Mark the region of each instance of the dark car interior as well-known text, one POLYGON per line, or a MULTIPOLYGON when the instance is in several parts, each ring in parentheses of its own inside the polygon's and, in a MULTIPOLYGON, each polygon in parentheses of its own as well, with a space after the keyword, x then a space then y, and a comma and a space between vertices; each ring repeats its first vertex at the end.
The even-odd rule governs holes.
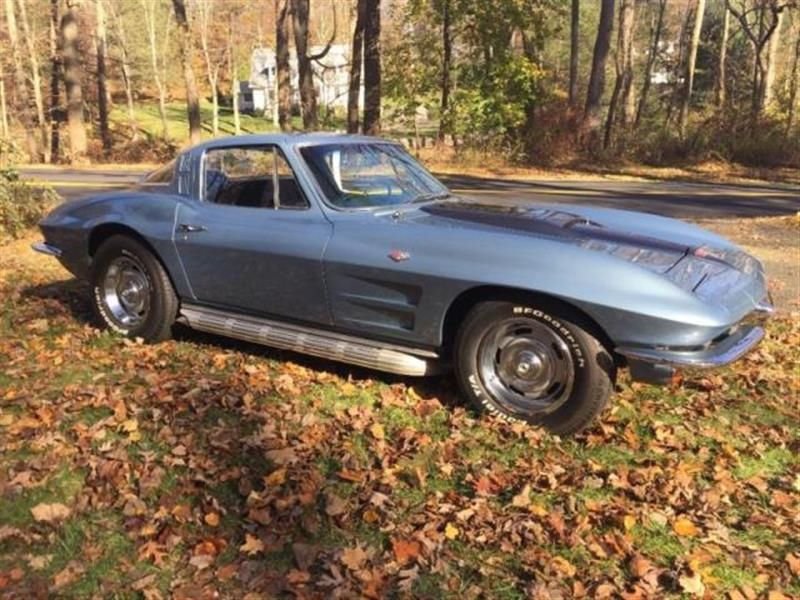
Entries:
MULTIPOLYGON (((205 174, 206 178, 206 201, 224 205, 254 208, 275 208, 274 182, 272 177, 245 177, 229 178, 220 170, 208 169, 205 174)), ((278 178, 280 208, 299 209, 305 209, 308 205, 296 181, 292 175, 283 175, 278 178)))

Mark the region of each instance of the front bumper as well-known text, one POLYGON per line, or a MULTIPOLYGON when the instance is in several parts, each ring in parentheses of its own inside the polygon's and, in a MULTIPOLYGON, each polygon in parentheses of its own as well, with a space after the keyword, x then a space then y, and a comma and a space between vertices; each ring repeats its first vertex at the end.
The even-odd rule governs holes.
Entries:
POLYGON ((62 251, 58 248, 52 245, 48 244, 44 242, 38 242, 31 245, 32 249, 36 251, 41 253, 59 258, 62 256, 62 251))
POLYGON ((664 383, 670 380, 677 369, 688 370, 715 368, 724 366, 738 360, 758 345, 765 335, 765 330, 760 325, 774 313, 771 303, 764 301, 756 306, 755 310, 720 337, 699 348, 688 348, 618 347, 615 352, 625 358, 629 366, 632 379, 653 383, 664 383))

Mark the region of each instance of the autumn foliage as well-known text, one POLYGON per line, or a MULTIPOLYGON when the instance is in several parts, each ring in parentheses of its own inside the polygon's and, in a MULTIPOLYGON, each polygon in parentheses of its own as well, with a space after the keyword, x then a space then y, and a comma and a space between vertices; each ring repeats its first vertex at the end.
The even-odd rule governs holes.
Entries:
POLYGON ((89 322, 89 291, 52 263, 25 250, 28 239, 0 251, 0 596, 9 598, 64 597, 224 598, 435 597, 487 598, 786 598, 800 595, 800 427, 798 417, 800 326, 796 317, 783 317, 771 323, 767 342, 737 366, 706 377, 689 377, 667 390, 622 382, 612 410, 592 429, 575 440, 561 440, 532 427, 477 417, 460 403, 447 380, 405 380, 185 331, 173 342, 149 347, 96 330, 89 322))

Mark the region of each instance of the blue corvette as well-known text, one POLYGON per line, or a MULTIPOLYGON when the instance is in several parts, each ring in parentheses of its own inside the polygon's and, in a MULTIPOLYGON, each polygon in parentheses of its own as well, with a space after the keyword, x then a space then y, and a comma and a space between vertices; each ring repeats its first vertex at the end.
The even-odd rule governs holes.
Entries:
POLYGON ((668 382, 676 368, 709 368, 734 361, 756 345, 765 333, 757 323, 771 312, 762 264, 729 242, 695 226, 652 215, 591 207, 479 203, 454 196, 397 144, 370 137, 318 134, 240 136, 210 141, 190 149, 128 191, 97 195, 61 205, 40 223, 45 240, 33 248, 57 257, 72 273, 91 282, 98 320, 116 332, 154 342, 168 338, 176 320, 196 329, 404 375, 426 375, 451 366, 464 395, 485 410, 544 426, 565 435, 587 426, 608 402, 618 368, 629 368, 634 379, 656 383, 668 382))

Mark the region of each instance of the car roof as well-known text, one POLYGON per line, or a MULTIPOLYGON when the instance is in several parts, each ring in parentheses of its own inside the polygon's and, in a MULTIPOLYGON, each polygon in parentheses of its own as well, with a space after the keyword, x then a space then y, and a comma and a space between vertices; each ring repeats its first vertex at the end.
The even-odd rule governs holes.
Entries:
POLYGON ((194 146, 191 150, 202 150, 219 147, 225 147, 238 144, 246 145, 273 144, 284 146, 329 144, 334 143, 344 144, 353 143, 398 143, 394 141, 372 136, 326 132, 299 132, 295 133, 273 133, 253 134, 221 137, 206 141, 194 146))

